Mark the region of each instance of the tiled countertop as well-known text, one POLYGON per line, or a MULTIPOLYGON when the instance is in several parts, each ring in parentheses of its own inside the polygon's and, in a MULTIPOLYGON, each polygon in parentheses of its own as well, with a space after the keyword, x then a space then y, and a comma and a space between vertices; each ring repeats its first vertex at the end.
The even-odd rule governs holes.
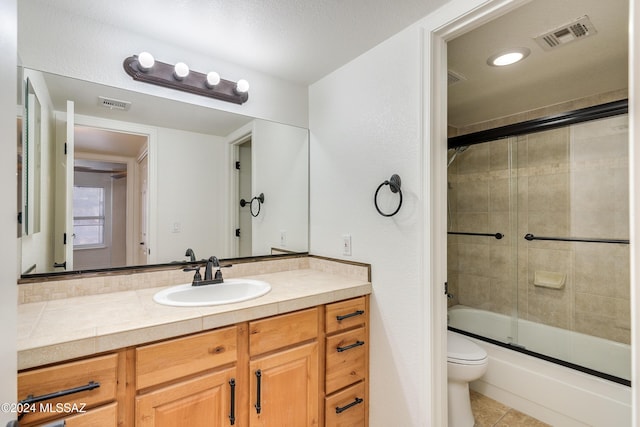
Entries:
POLYGON ((22 304, 18 305, 18 369, 24 369, 47 364, 210 329, 245 321, 279 314, 359 296, 371 293, 371 284, 363 279, 310 268, 247 276, 245 277, 269 282, 273 288, 269 293, 256 299, 233 304, 204 307, 171 307, 155 303, 151 297, 162 288, 150 288, 22 304))

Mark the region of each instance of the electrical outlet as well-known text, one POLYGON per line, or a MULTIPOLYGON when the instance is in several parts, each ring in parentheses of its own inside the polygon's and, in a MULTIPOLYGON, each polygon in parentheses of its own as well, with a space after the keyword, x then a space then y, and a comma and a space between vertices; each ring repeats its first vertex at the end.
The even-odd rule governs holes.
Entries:
POLYGON ((280 233, 280 246, 282 247, 286 247, 286 232, 285 230, 281 230, 280 233))
POLYGON ((181 223, 179 222, 174 222, 171 229, 172 233, 180 233, 181 231, 181 223))
POLYGON ((342 253, 347 256, 351 256, 352 252, 352 246, 351 235, 347 234, 346 234, 342 236, 343 245, 343 249, 342 253))

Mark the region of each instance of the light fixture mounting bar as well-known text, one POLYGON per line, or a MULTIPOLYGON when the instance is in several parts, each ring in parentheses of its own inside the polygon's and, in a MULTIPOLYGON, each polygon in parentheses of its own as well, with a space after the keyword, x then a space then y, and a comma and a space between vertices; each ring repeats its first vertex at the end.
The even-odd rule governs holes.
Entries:
POLYGON ((236 83, 225 79, 220 79, 219 83, 213 87, 209 88, 206 83, 207 81, 207 75, 196 71, 190 71, 188 75, 182 80, 177 80, 174 76, 174 66, 156 60, 151 68, 145 71, 139 66, 137 54, 125 59, 123 63, 124 70, 135 80, 170 88, 238 104, 242 104, 248 100, 248 92, 240 93, 236 91, 236 83))

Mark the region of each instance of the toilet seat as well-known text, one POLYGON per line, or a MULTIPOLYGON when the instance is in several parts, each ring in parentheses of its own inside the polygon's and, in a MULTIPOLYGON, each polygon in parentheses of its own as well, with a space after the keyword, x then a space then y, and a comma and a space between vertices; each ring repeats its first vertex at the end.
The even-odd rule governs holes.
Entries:
POLYGON ((473 342, 465 338, 459 336, 448 331, 447 334, 447 361, 451 363, 469 365, 479 365, 487 362, 487 354, 485 350, 473 342))

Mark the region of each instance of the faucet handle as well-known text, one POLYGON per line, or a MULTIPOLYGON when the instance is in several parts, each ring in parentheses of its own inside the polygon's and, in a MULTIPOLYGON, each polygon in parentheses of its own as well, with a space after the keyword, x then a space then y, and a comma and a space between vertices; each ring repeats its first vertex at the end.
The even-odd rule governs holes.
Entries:
POLYGON ((195 271, 192 284, 193 285, 197 284, 197 283, 202 281, 202 277, 200 273, 200 265, 195 265, 197 266, 184 268, 183 271, 186 272, 195 271))

